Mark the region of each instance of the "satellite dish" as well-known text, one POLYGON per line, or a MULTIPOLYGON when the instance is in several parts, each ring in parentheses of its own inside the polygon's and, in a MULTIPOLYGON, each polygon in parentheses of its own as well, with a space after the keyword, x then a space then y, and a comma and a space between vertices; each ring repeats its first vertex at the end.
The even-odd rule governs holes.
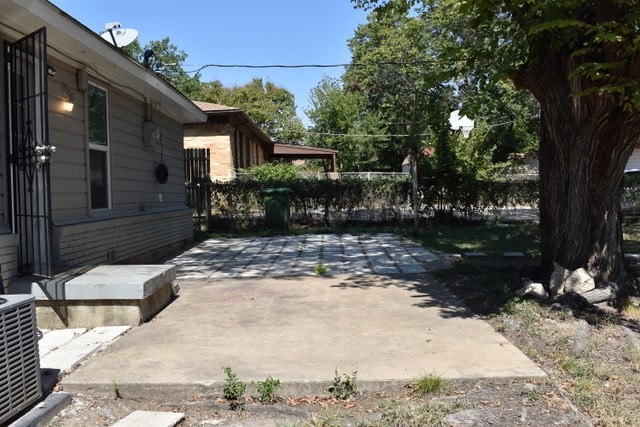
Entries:
POLYGON ((116 22, 105 24, 106 31, 100 35, 105 40, 118 48, 126 46, 132 43, 138 36, 138 31, 134 29, 121 28, 120 23, 116 22))

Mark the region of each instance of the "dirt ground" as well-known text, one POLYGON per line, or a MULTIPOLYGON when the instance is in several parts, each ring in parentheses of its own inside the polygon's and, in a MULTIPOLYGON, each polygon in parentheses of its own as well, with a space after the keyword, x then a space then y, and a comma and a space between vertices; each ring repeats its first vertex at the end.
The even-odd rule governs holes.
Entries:
POLYGON ((355 396, 346 400, 336 400, 326 396, 281 398, 274 404, 264 405, 255 400, 244 400, 240 410, 231 410, 228 402, 219 395, 194 395, 178 401, 165 397, 158 399, 151 395, 144 400, 128 398, 126 394, 117 399, 113 396, 87 395, 74 395, 72 404, 53 421, 52 426, 108 426, 136 410, 184 412, 185 418, 181 426, 334 426, 441 425, 466 426, 470 425, 515 426, 537 426, 546 425, 571 426, 590 425, 589 421, 569 402, 562 391, 549 381, 514 380, 482 380, 449 382, 444 392, 436 396, 418 397, 410 386, 392 387, 375 392, 356 392, 355 396))
POLYGON ((514 298, 510 285, 520 279, 508 269, 496 276, 489 277, 484 266, 451 272, 438 277, 471 308, 501 333, 549 374, 548 379, 495 379, 447 381, 443 390, 423 396, 417 396, 412 384, 396 385, 374 391, 367 391, 364 385, 349 400, 330 399, 328 391, 320 396, 281 397, 272 405, 259 404, 255 396, 241 401, 240 410, 231 410, 221 393, 187 395, 150 393, 142 398, 128 395, 127 390, 74 394, 72 403, 52 422, 51 426, 110 426, 135 410, 172 411, 186 414, 180 426, 429 426, 433 425, 454 426, 640 426, 640 413, 637 409, 640 391, 640 302, 634 306, 630 316, 609 311, 591 311, 574 313, 561 305, 514 298))

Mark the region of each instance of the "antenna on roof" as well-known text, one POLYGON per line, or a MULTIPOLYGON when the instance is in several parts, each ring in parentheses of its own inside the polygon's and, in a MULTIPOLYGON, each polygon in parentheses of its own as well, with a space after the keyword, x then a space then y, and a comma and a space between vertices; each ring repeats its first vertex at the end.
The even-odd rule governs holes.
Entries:
POLYGON ((121 28, 121 24, 118 22, 111 22, 105 24, 106 31, 100 35, 101 37, 108 42, 119 48, 126 46, 132 43, 138 36, 138 31, 134 29, 121 28))

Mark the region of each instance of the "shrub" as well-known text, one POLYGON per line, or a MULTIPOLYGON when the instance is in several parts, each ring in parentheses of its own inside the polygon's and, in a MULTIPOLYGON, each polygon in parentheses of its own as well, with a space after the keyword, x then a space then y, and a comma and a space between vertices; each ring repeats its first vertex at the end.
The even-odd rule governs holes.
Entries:
POLYGON ((279 163, 265 163, 251 168, 239 170, 241 174, 246 175, 246 178, 256 181, 270 183, 275 182, 292 181, 298 179, 300 172, 300 168, 292 164, 284 162, 279 163))
POLYGON ((230 367, 222 367, 223 370, 227 377, 225 384, 223 388, 223 395, 225 399, 231 402, 232 408, 237 405, 236 402, 239 399, 244 395, 246 388, 246 383, 240 380, 230 367))
POLYGON ((270 375, 263 381, 257 383, 257 391, 259 395, 259 399, 261 403, 265 404, 273 402, 275 398, 275 394, 282 386, 281 382, 277 379, 273 379, 270 375))
POLYGON ((345 374, 339 375, 337 369, 335 371, 335 375, 333 384, 329 388, 328 390, 332 397, 338 399, 344 400, 347 399, 353 395, 357 388, 356 383, 357 371, 355 371, 350 375, 345 374))
MULTIPOLYGON (((412 221, 411 183, 409 179, 385 178, 366 180, 355 178, 345 178, 340 180, 291 178, 285 173, 268 172, 256 179, 244 178, 229 182, 210 184, 211 194, 211 212, 214 227, 224 223, 225 228, 244 229, 259 226, 264 216, 263 202, 260 192, 266 188, 281 187, 293 190, 293 197, 291 201, 291 224, 329 226, 376 225, 396 225, 412 221)), ((444 218, 453 218, 454 211, 468 217, 478 213, 518 206, 537 206, 539 181, 535 179, 519 180, 480 181, 468 174, 457 174, 454 181, 443 188, 441 180, 420 182, 420 215, 435 216, 439 214, 444 218)), ((269 165, 275 169, 281 165, 269 165)))

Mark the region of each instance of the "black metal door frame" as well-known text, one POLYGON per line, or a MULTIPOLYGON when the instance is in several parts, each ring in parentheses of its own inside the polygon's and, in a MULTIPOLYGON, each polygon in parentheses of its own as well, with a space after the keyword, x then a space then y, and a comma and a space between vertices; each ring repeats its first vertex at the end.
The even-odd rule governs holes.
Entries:
POLYGON ((13 43, 5 43, 6 70, 5 83, 8 105, 8 156, 10 164, 12 225, 13 231, 19 235, 18 270, 20 274, 48 277, 52 277, 52 240, 50 178, 49 161, 50 151, 48 117, 46 29, 43 28, 13 43))

